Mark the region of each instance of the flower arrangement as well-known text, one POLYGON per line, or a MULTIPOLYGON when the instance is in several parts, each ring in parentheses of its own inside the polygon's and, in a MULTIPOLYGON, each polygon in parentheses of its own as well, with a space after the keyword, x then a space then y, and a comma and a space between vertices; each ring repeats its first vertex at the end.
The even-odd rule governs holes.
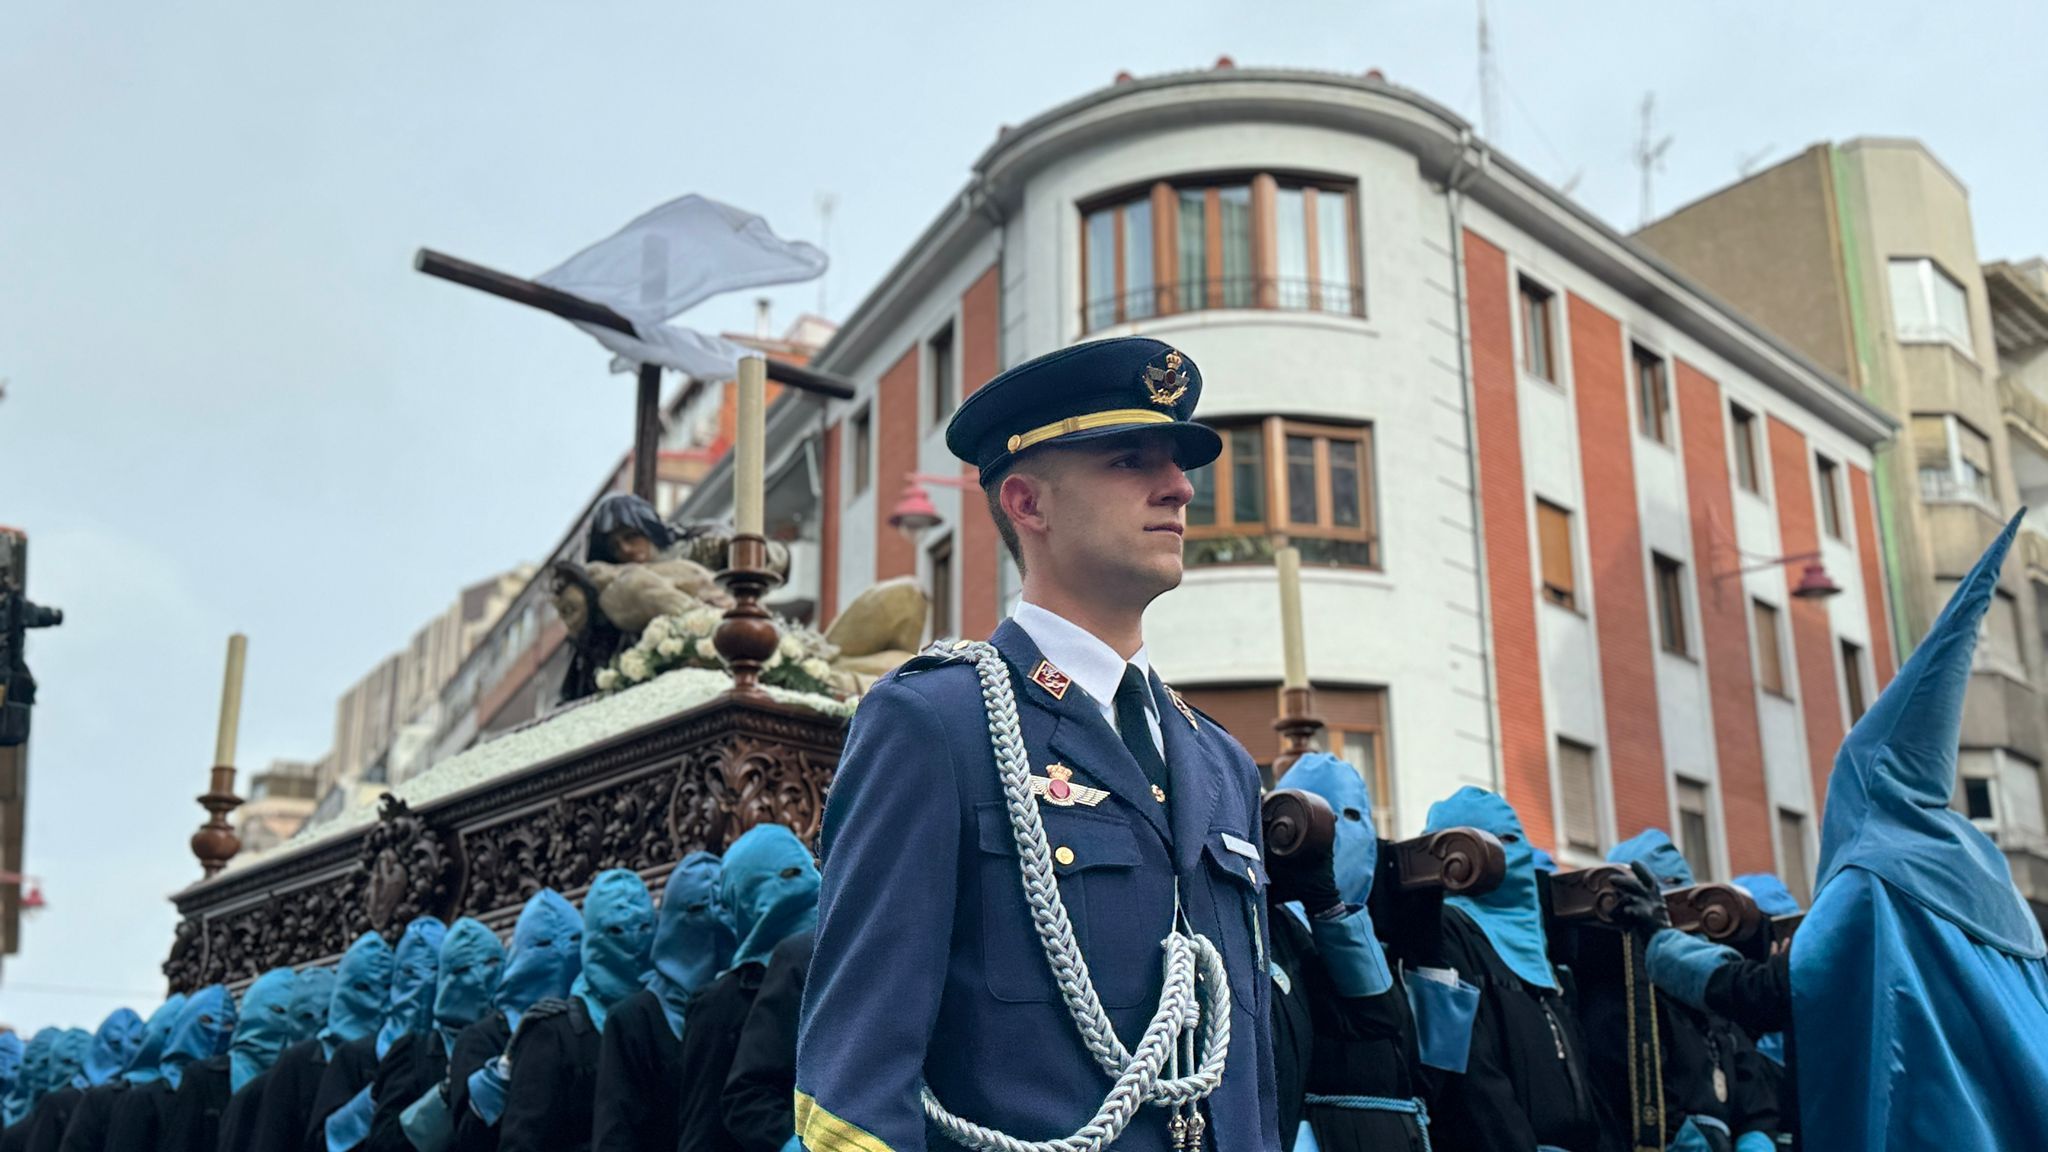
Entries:
MULTIPOLYGON (((665 672, 679 668, 724 669, 712 638, 724 616, 720 609, 701 605, 681 613, 659 616, 649 623, 638 640, 595 674, 597 690, 609 694, 649 681, 665 672)), ((842 699, 851 694, 834 674, 830 663, 839 653, 819 632, 780 616, 771 618, 782 636, 776 650, 762 666, 761 683, 793 691, 842 699)))

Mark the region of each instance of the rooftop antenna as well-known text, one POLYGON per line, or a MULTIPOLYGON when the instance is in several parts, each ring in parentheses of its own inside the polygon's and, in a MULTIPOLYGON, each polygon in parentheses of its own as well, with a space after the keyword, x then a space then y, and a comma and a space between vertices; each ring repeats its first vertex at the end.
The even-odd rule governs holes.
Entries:
POLYGON ((1673 142, 1673 137, 1667 134, 1660 139, 1655 138, 1653 129, 1654 113, 1654 92, 1645 93, 1641 108, 1641 130, 1634 157, 1641 176, 1641 187, 1639 211, 1639 227, 1649 224, 1653 213, 1653 180, 1655 172, 1662 169, 1665 156, 1673 142))
POLYGON ((1738 154, 1737 161, 1738 175, 1744 179, 1753 174, 1762 161, 1774 151, 1776 145, 1770 144, 1752 153, 1744 154, 1738 154))
POLYGON ((1486 0, 1477 0, 1478 16, 1478 63, 1481 123, 1482 135, 1492 141, 1499 126, 1496 72, 1486 5, 1486 0))
MULTIPOLYGON (((836 194, 828 190, 819 190, 816 195, 816 205, 820 220, 820 249, 829 255, 831 222, 837 199, 836 194)), ((827 271, 818 277, 818 293, 817 314, 822 318, 827 317, 827 287, 830 271, 828 262, 827 271)))

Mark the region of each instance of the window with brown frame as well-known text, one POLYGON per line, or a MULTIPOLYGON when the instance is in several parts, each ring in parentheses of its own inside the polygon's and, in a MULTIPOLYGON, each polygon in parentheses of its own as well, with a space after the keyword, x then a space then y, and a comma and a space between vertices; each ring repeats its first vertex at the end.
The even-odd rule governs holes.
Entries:
POLYGON ((850 495, 857 497, 866 491, 871 481, 873 436, 872 421, 872 408, 865 407, 851 418, 851 448, 849 464, 851 469, 850 495))
POLYGON ((1839 466, 1825 456, 1816 455, 1815 460, 1819 490, 1820 506, 1822 526, 1828 537, 1837 540, 1845 540, 1839 483, 1839 466))
POLYGON ((1861 719, 1866 710, 1864 678, 1864 662, 1861 646, 1845 639, 1839 642, 1849 719, 1852 725, 1861 719))
POLYGON ((1601 812, 1596 753, 1594 748, 1560 736, 1556 742, 1556 749, 1563 820, 1564 839, 1567 847, 1583 854, 1598 855, 1602 850, 1604 820, 1601 812))
POLYGON ((1690 656, 1685 609, 1685 572, 1683 562, 1652 552, 1662 651, 1682 656, 1690 656))
POLYGON ((1730 404, 1731 432, 1733 436, 1736 479, 1742 489, 1757 495, 1762 494, 1756 439, 1756 420, 1754 414, 1739 405, 1730 404))
POLYGON ((1680 776, 1674 781, 1678 812, 1678 846, 1698 882, 1707 882, 1713 879, 1709 791, 1705 784, 1680 776))
POLYGON ((1571 512, 1559 506, 1538 498, 1537 505, 1537 521, 1543 597, 1548 602, 1577 612, 1575 569, 1572 546, 1571 512))
POLYGON ((1781 807, 1777 812, 1777 817, 1780 864, 1779 872, 1795 898, 1803 907, 1810 903, 1810 877, 1807 865, 1806 822, 1803 814, 1781 807))
MULTIPOLYGON (((1387 740, 1388 697, 1384 688, 1322 683, 1314 683, 1317 712, 1327 725, 1312 741, 1312 748, 1332 753, 1356 769, 1367 783, 1376 829, 1383 838, 1393 838, 1397 831, 1387 740)), ((1240 740, 1263 768, 1269 766, 1279 747, 1271 725, 1278 709, 1277 684, 1269 683, 1195 686, 1182 689, 1187 700, 1240 740)))
POLYGON ((1662 444, 1670 444, 1670 398, 1663 357, 1640 346, 1632 346, 1632 352, 1637 391, 1639 432, 1642 436, 1662 444))
POLYGON ((1554 294, 1526 278, 1518 280, 1523 337, 1521 366, 1524 373, 1533 378, 1552 383, 1557 382, 1553 310, 1554 294))
POLYGON ((930 548, 927 554, 929 562, 931 603, 931 636, 934 641, 953 634, 954 630, 952 589, 953 581, 953 538, 948 535, 930 548))
POLYGON ((1757 653, 1757 669, 1760 685, 1765 691, 1778 696, 1787 696, 1782 655, 1778 608, 1759 600, 1751 600, 1757 653))
POLYGON ((1188 562, 1195 565, 1270 561, 1276 533, 1301 549, 1305 563, 1378 568, 1370 426, 1312 424, 1270 417, 1254 423, 1219 426, 1225 450, 1214 463, 1188 473, 1195 494, 1187 508, 1188 562))
POLYGON ((1291 309, 1364 315, 1354 184, 1262 173, 1208 181, 1164 181, 1082 206, 1083 332, 1167 314, 1225 308, 1291 309))
POLYGON ((930 429, 942 428, 957 406, 958 390, 955 369, 953 324, 949 323, 926 341, 927 375, 931 384, 930 429))

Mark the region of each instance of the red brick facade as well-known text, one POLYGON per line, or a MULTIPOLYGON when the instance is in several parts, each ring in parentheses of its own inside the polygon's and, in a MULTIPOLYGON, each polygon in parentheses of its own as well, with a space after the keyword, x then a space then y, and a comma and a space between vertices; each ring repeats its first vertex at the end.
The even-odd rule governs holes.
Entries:
MULTIPOLYGON (((962 494, 957 565, 961 584, 958 632, 962 637, 987 638, 999 623, 999 556, 1002 545, 980 492, 972 488, 962 494)), ((961 373, 962 399, 1000 371, 1000 262, 990 266, 964 293, 961 302, 961 373)))
POLYGON ((886 521, 903 488, 906 475, 918 470, 920 347, 914 343, 893 366, 884 372, 878 382, 874 421, 875 483, 875 582, 917 574, 916 545, 886 521))
POLYGON ((1511 304, 1513 296, 1504 252, 1468 230, 1464 237, 1481 512, 1483 518, 1504 793, 1518 813, 1532 844, 1554 849, 1556 833, 1550 781, 1550 744, 1545 717, 1526 482, 1521 447, 1511 304))
POLYGON ((1688 495, 1696 587, 1714 733, 1722 814, 1731 872, 1773 871, 1772 814, 1763 761, 1746 600, 1738 581, 1716 581, 1715 572, 1736 560, 1731 544, 1734 521, 1732 489, 1727 453, 1725 406, 1718 383, 1686 362, 1676 361, 1674 374, 1688 495))
POLYGON ((1670 822, 1656 680, 1655 647, 1646 584, 1646 555, 1636 496, 1627 358, 1619 322, 1574 294, 1568 297, 1573 393, 1576 407, 1590 581, 1593 592, 1614 814, 1618 835, 1627 838, 1648 827, 1666 828, 1670 822))
POLYGON ((1887 590, 1882 576, 1879 539, 1874 520, 1870 474, 1852 465, 1846 468, 1849 477, 1852 507, 1858 543, 1861 580, 1869 623, 1871 659, 1876 690, 1881 691, 1894 675, 1895 669, 1887 606, 1887 590))
MULTIPOLYGON (((1838 656, 1824 601, 1792 599, 1787 600, 1798 679, 1797 691, 1802 707, 1816 807, 1821 804, 1835 753, 1844 735, 1837 671, 1838 656)), ((1819 551, 1818 517, 1813 492, 1811 454, 1803 435, 1774 417, 1769 420, 1769 444, 1782 551, 1787 556, 1819 551)), ((1786 566, 1787 592, 1797 585, 1803 564, 1786 566)))

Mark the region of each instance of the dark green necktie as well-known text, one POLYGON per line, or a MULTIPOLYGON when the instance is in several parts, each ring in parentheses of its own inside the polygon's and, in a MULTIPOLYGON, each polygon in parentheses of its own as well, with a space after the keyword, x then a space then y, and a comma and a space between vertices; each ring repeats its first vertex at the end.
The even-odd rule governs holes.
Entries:
POLYGON ((1115 696, 1114 705, 1119 732, 1124 744, 1155 790, 1155 796, 1161 795, 1168 784, 1166 767, 1151 734, 1146 703, 1150 690, 1147 677, 1133 665, 1127 664, 1115 696))

